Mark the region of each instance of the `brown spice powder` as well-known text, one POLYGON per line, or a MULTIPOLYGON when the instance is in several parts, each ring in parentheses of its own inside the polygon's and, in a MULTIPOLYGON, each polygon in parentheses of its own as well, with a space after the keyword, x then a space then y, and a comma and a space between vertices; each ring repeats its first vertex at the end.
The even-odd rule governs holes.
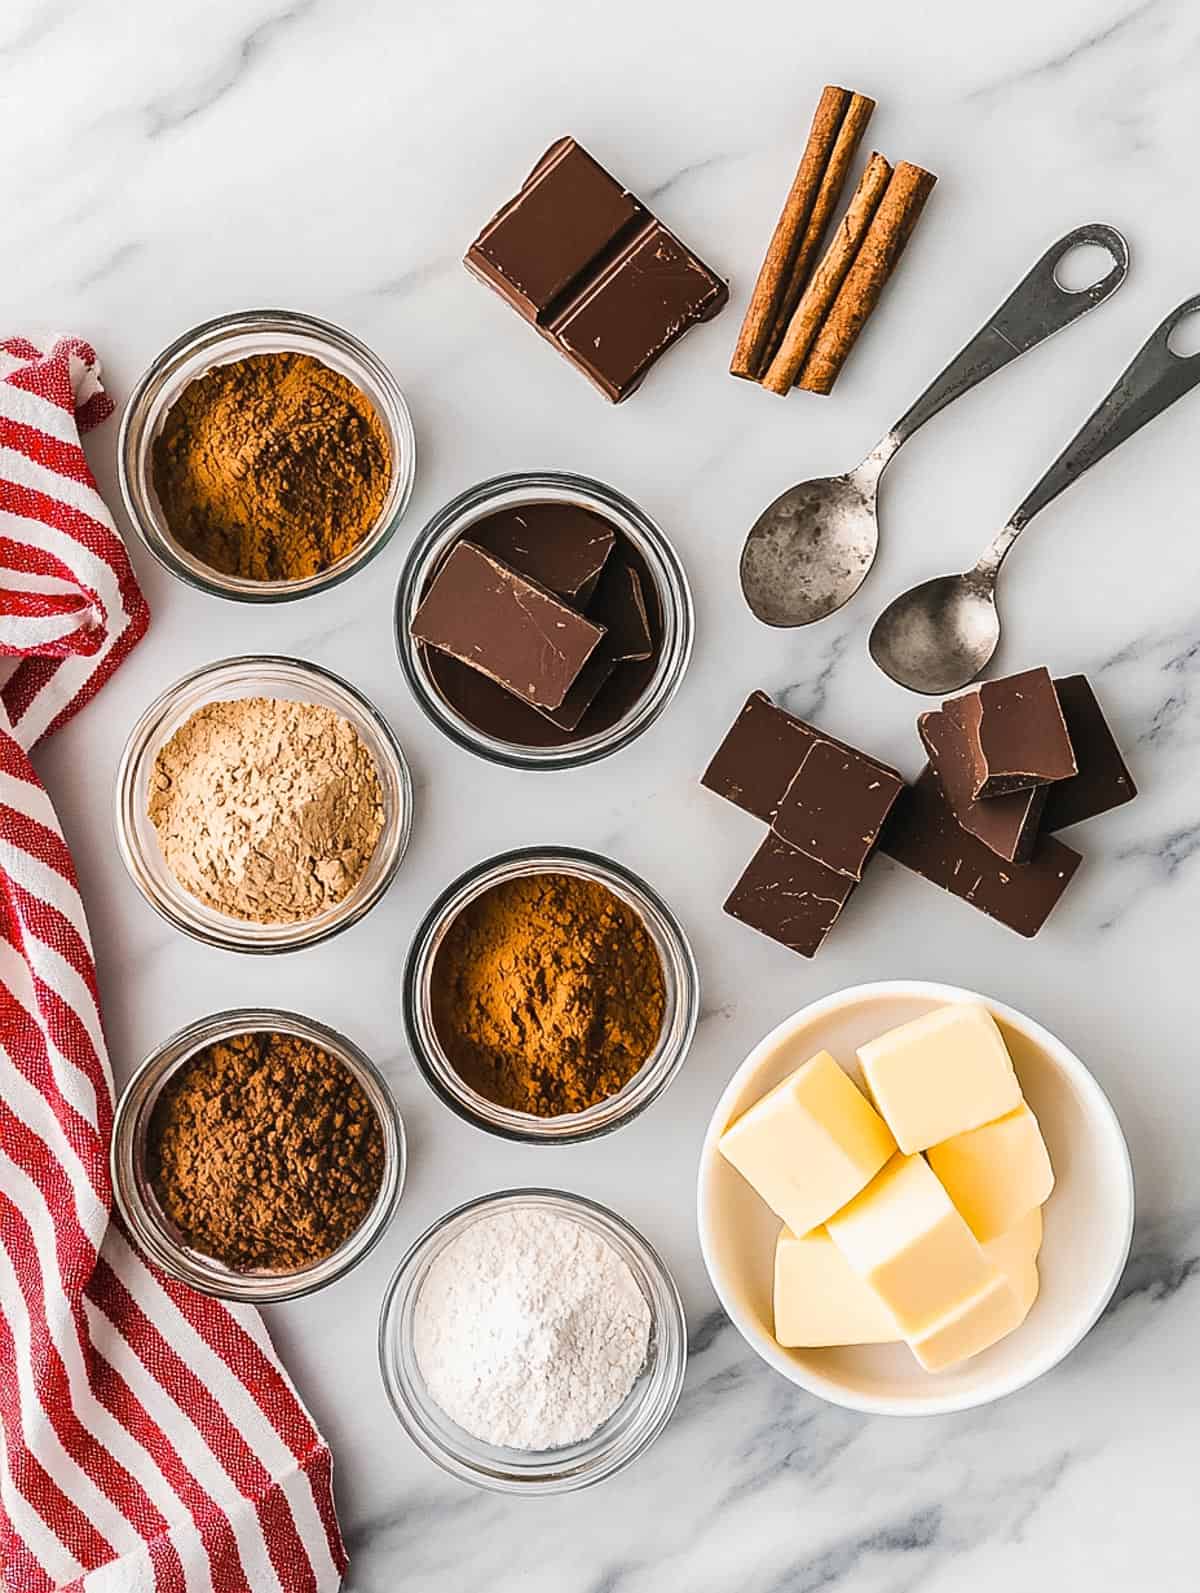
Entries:
POLYGON ((218 1042, 189 1059, 164 1087, 152 1112, 147 1141, 148 1174, 158 1202, 187 1245, 239 1272, 295 1270, 334 1252, 358 1228, 377 1196, 383 1177, 384 1153, 381 1123, 361 1087, 339 1060, 299 1036, 256 1031, 218 1042))
POLYGON ((647 1060, 659 1039, 666 1005, 661 956, 638 914, 601 883, 555 872, 502 882, 465 907, 451 925, 436 956, 432 974, 432 1014, 435 1030, 452 1066, 473 1090, 503 1107, 540 1116, 555 1116, 584 1110, 620 1090, 647 1060))
POLYGON ((198 559, 221 573, 259 581, 295 580, 314 576, 347 556, 376 523, 389 491, 393 465, 388 434, 373 404, 355 384, 309 355, 275 351, 214 367, 188 385, 172 407, 153 449, 153 484, 172 535, 198 559))

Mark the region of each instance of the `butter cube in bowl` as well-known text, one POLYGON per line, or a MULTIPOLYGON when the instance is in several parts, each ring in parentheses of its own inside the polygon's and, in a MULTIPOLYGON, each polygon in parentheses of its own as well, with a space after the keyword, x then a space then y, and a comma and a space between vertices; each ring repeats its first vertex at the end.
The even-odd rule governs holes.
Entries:
POLYGON ((845 1407, 876 1413, 921 1415, 972 1408, 1022 1388, 1057 1364, 1092 1327, 1120 1281, 1133 1229, 1133 1183, 1127 1148, 1111 1105, 1084 1064, 1047 1030, 1013 1009, 960 989, 922 982, 897 981, 851 988, 805 1007, 766 1037, 738 1069, 716 1106, 702 1150, 698 1186, 699 1230, 706 1266, 723 1307, 752 1349, 793 1383, 845 1407))

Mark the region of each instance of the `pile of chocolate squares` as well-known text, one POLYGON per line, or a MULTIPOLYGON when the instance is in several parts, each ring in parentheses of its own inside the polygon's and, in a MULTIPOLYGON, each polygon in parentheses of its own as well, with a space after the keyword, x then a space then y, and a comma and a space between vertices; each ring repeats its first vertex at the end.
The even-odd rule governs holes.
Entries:
POLYGON ((914 785, 908 787, 896 771, 778 708, 763 692, 752 693, 701 780, 706 787, 769 824, 771 830, 724 905, 727 913, 805 956, 816 954, 876 849, 1024 936, 1036 934, 1067 887, 1082 858, 1052 833, 1116 807, 1135 797, 1136 788, 1089 683, 1083 675, 1054 680, 1041 668, 984 684, 919 717, 918 729, 930 760, 914 785))

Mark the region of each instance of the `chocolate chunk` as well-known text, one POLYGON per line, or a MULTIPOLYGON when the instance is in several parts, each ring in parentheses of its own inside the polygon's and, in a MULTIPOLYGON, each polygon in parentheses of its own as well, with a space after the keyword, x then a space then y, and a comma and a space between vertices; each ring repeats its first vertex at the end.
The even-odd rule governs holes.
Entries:
POLYGON ((1043 830, 1054 831, 1094 817, 1132 800, 1138 791, 1086 676, 1078 675, 1054 681, 1079 768, 1079 774, 1056 783, 1050 788, 1043 820, 1043 830))
POLYGON ((880 849, 894 860, 1024 936, 1035 936, 1062 895, 1081 861, 1080 855, 1052 837, 1042 837, 1029 863, 1010 866, 974 836, 962 829, 942 793, 932 769, 927 766, 915 785, 905 791, 893 809, 880 840, 880 849))
POLYGON ((814 957, 856 885, 847 875, 834 872, 771 832, 764 840, 723 906, 726 913, 803 956, 814 957))
POLYGON ((973 797, 981 801, 1074 775, 1077 768, 1067 728, 1052 680, 1043 666, 999 680, 983 682, 977 689, 954 701, 960 704, 961 721, 970 742, 973 761, 973 797))
POLYGON ((411 624, 413 638, 454 657, 493 680, 507 691, 537 708, 558 709, 605 631, 558 600, 555 596, 468 542, 457 542, 434 578, 411 624))
POLYGON ((597 647, 580 671, 557 709, 538 709, 550 722, 565 731, 575 731, 591 705, 613 674, 616 663, 606 645, 607 636, 597 647))
POLYGON ((896 780, 901 780, 896 771, 808 724, 774 704, 763 691, 752 692, 700 780, 703 786, 770 824, 774 819, 778 806, 814 741, 823 740, 844 752, 855 755, 896 780))
POLYGON ((570 138, 564 138, 549 148, 516 196, 497 214, 466 252, 465 265, 491 286, 609 398, 617 403, 634 391, 655 361, 694 324, 714 316, 728 300, 728 286, 570 138))
POLYGON ((858 881, 893 805, 905 786, 898 776, 883 770, 853 750, 839 748, 825 740, 814 740, 778 806, 772 827, 776 835, 831 870, 858 881))
POLYGON ((579 505, 547 501, 500 510, 472 523, 468 532, 469 540, 531 580, 579 607, 587 606, 615 542, 615 531, 604 519, 579 505))
POLYGON ((562 350, 605 396, 616 403, 636 389, 654 362, 692 325, 712 318, 728 300, 728 287, 659 222, 653 222, 553 321, 552 330, 562 350))
POLYGON ((500 210, 471 245, 465 260, 466 266, 493 286, 525 319, 535 322, 547 318, 552 308, 624 232, 646 219, 645 209, 570 137, 558 140, 546 152, 515 197, 500 210))
POLYGON ((650 622, 640 577, 632 565, 619 555, 610 559, 602 572, 593 598, 586 606, 587 615, 606 629, 605 648, 614 662, 649 659, 654 651, 650 622))
POLYGON ((961 699, 951 699, 942 710, 920 714, 917 727, 941 791, 962 828, 976 837, 998 856, 1010 862, 1025 863, 1031 858, 1037 838, 1038 825, 1050 786, 1044 784, 978 802, 973 795, 975 765, 971 740, 963 723, 961 699))

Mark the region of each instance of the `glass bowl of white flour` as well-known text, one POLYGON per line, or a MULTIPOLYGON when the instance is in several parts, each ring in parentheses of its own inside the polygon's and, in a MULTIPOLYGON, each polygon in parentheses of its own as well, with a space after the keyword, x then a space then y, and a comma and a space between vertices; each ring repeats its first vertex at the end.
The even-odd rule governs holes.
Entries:
POLYGON ((404 1257, 385 1293, 378 1344, 385 1389, 403 1428, 428 1457, 451 1474, 478 1487, 506 1493, 562 1493, 590 1486, 626 1467, 658 1436, 671 1416, 683 1384, 687 1350, 686 1324, 678 1291, 662 1259, 640 1234, 615 1213, 583 1197, 532 1187, 490 1194, 453 1210, 427 1230, 404 1257))

